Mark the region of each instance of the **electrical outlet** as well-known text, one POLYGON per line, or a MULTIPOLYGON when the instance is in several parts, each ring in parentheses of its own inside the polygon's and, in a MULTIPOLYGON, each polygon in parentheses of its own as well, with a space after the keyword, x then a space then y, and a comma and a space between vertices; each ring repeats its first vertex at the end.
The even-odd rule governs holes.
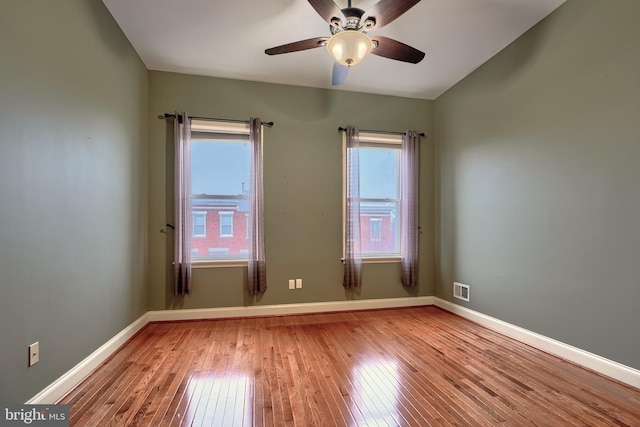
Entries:
POLYGON ((297 289, 302 288, 302 279, 295 279, 295 286, 297 289))
POLYGON ((289 282, 289 288, 290 290, 295 289, 295 280, 293 279, 289 279, 288 284, 289 282))
POLYGON ((32 366, 39 361, 39 342, 36 342, 28 346, 29 353, 28 362, 28 366, 32 366))

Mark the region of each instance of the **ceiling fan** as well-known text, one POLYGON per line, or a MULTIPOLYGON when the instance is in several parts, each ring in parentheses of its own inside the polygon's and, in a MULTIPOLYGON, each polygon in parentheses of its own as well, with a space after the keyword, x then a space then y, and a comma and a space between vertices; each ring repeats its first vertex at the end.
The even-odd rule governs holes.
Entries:
POLYGON ((387 37, 374 35, 368 36, 367 32, 380 29, 393 21, 421 1, 419 0, 380 0, 366 12, 351 5, 351 0, 348 1, 348 7, 340 9, 333 0, 308 0, 311 5, 322 18, 329 23, 332 36, 328 37, 316 37, 266 49, 265 53, 269 55, 275 55, 311 49, 326 46, 334 61, 332 80, 334 86, 341 85, 346 80, 350 67, 357 64, 369 53, 395 60, 416 64, 424 58, 425 53, 403 43, 387 37))

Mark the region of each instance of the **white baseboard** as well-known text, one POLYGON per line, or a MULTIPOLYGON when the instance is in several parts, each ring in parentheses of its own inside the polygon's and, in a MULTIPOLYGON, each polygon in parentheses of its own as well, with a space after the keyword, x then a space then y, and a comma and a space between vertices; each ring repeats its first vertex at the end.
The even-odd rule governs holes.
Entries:
POLYGON ((546 352, 562 358, 636 388, 640 389, 640 370, 638 370, 550 338, 500 320, 436 297, 434 297, 434 304, 439 307, 507 336, 546 352))
POLYGON ((525 329, 436 297, 435 296, 378 299, 273 305, 200 309, 149 311, 132 323, 74 367, 28 401, 27 404, 54 404, 69 392, 134 335, 148 323, 154 321, 167 321, 286 315, 389 308, 434 305, 531 346, 565 359, 636 388, 640 389, 640 371, 525 329))
POLYGON ((100 347, 74 367, 25 403, 30 404, 54 404, 68 393, 99 366, 110 356, 122 346, 127 340, 133 336, 149 322, 147 312, 124 329, 100 347))
POLYGON ((29 400, 26 404, 54 404, 69 392, 98 367, 130 338, 151 321, 169 321, 261 316, 266 316, 328 312, 418 306, 433 305, 433 297, 416 297, 358 300, 311 303, 219 308, 151 311, 146 313, 123 330, 66 373, 29 400))
POLYGON ((432 296, 376 299, 342 301, 292 304, 233 307, 153 311, 148 312, 149 321, 169 321, 245 317, 286 315, 359 310, 434 305, 432 296))

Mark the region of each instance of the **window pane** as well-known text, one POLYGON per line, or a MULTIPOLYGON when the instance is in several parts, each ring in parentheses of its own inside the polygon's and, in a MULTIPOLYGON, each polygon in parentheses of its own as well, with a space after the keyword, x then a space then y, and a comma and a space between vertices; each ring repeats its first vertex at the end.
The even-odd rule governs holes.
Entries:
POLYGON ((225 212, 220 212, 220 236, 225 237, 233 237, 233 220, 234 218, 233 213, 225 212))
MULTIPOLYGON (((248 208, 248 201, 244 199, 226 199, 205 198, 192 200, 192 209, 198 211, 207 211, 206 220, 203 225, 209 230, 201 236, 192 238, 192 258, 196 260, 215 257, 237 259, 246 259, 250 243, 245 234, 248 208)), ((194 220, 194 235, 198 229, 196 223, 200 219, 194 220)), ((199 215, 193 215, 195 219, 199 215)), ((201 218, 206 218, 202 214, 201 218)))
POLYGON ((206 214, 201 212, 194 212, 192 215, 192 221, 193 231, 192 235, 195 237, 205 237, 206 233, 206 214))
POLYGON ((248 142, 235 142, 205 141, 192 141, 192 195, 222 195, 231 196, 246 195, 248 190, 250 161, 249 160, 250 147, 248 142))
POLYGON ((194 216, 193 227, 194 233, 202 231, 200 236, 192 239, 192 259, 197 260, 216 258, 223 259, 246 259, 250 243, 246 235, 246 222, 249 209, 248 198, 250 163, 250 148, 247 135, 193 132, 191 161, 192 171, 192 200, 191 205, 194 216), (206 212, 205 221, 201 224, 195 212, 206 212))
POLYGON ((399 199, 399 183, 398 179, 400 150, 392 148, 379 148, 361 147, 359 160, 360 178, 360 197, 368 199, 374 198, 381 199, 399 199))
POLYGON ((373 241, 381 241, 382 237, 382 218, 371 218, 369 219, 370 225, 369 223, 370 231, 370 240, 373 241))
POLYGON ((360 146, 359 168, 360 172, 360 197, 361 249, 364 256, 397 256, 400 252, 400 241, 398 221, 399 216, 400 188, 400 147, 378 144, 360 146))
POLYGON ((361 249, 363 254, 376 255, 390 255, 399 253, 399 241, 398 210, 399 206, 398 202, 360 202, 361 234, 361 249))

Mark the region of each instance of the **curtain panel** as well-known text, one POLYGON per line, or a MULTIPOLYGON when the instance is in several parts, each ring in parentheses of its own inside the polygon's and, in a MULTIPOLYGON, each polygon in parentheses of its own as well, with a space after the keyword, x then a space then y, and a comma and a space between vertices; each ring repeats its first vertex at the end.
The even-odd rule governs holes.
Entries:
POLYGON ((174 143, 175 157, 174 170, 174 191, 175 205, 174 220, 175 224, 174 247, 174 295, 181 296, 191 293, 191 247, 192 223, 190 202, 191 198, 191 151, 190 120, 186 113, 179 114, 176 110, 174 122, 174 143))
POLYGON ((345 130, 345 136, 346 140, 345 147, 346 152, 345 159, 345 204, 345 248, 344 271, 343 286, 348 289, 360 287, 361 283, 362 269, 361 240, 360 242, 360 208, 359 163, 359 132, 358 128, 351 126, 347 126, 345 130))
POLYGON ((401 250, 402 256, 401 281, 403 286, 416 286, 418 282, 418 237, 419 233, 418 214, 418 207, 419 135, 417 131, 407 131, 402 137, 401 160, 402 164, 401 203, 401 250))
POLYGON ((263 156, 262 123, 259 118, 250 118, 250 158, 251 156, 249 199, 250 208, 249 217, 251 222, 249 228, 251 245, 248 258, 248 281, 247 285, 249 294, 254 295, 265 292, 267 287, 266 280, 266 261, 264 239, 264 199, 263 176, 263 156))

